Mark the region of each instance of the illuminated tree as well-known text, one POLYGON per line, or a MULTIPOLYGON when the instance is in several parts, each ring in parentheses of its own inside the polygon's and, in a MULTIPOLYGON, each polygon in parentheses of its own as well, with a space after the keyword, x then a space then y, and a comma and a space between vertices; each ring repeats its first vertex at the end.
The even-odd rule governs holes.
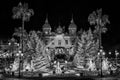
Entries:
POLYGON ((87 36, 85 37, 85 41, 86 41, 84 45, 84 51, 85 55, 87 55, 89 57, 93 57, 94 55, 94 58, 97 54, 97 52, 99 48, 99 41, 98 43, 99 40, 94 38, 93 34, 91 29, 90 28, 87 32, 87 36))
POLYGON ((35 50, 37 43, 37 42, 39 39, 38 35, 37 35, 36 31, 30 31, 29 34, 29 43, 28 41, 29 48, 35 50))
POLYGON ((97 52, 99 48, 99 40, 94 38, 93 33, 91 29, 87 30, 89 31, 83 31, 81 34, 80 40, 79 38, 77 38, 78 42, 77 40, 77 45, 76 54, 74 58, 74 63, 78 65, 84 65, 85 64, 84 60, 86 59, 84 58, 95 58, 97 56, 97 52))

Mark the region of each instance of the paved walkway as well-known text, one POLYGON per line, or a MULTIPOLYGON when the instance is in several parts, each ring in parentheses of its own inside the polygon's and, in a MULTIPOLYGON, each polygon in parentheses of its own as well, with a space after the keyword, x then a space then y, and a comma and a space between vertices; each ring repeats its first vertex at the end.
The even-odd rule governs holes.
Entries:
POLYGON ((96 78, 92 77, 94 78, 88 77, 84 77, 74 78, 76 77, 70 78, 43 78, 37 77, 39 78, 2 78, 2 80, 120 80, 120 78, 110 77, 98 78, 96 78))
POLYGON ((74 79, 77 80, 120 80, 120 76, 116 77, 102 77, 104 78, 98 77, 100 78, 96 77, 87 77, 89 76, 81 77, 74 77, 70 76, 69 78, 69 76, 65 77, 59 77, 55 76, 57 77, 42 77, 44 78, 40 77, 36 77, 32 78, 31 76, 31 78, 27 77, 21 78, 6 78, 0 74, 0 80, 58 80, 58 79, 59 78, 59 80, 74 80, 74 79))

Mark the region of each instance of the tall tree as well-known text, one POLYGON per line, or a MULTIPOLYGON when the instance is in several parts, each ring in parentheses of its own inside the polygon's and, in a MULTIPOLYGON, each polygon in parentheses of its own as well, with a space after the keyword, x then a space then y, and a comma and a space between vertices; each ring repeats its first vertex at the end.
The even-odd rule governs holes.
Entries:
MULTIPOLYGON (((12 11, 13 11, 13 17, 12 15, 13 19, 22 19, 22 38, 21 36, 20 40, 22 44, 22 54, 24 50, 23 46, 25 45, 23 45, 24 43, 23 39, 24 35, 24 23, 25 21, 29 21, 31 16, 34 15, 34 11, 32 9, 28 9, 28 4, 25 3, 22 5, 21 1, 16 8, 15 6, 12 11)), ((20 75, 20 65, 19 66, 19 77, 20 75)), ((21 64, 21 56, 20 58, 20 62, 21 64)))
MULTIPOLYGON (((25 21, 29 21, 31 16, 32 16, 34 15, 34 11, 32 9, 28 9, 28 4, 26 3, 22 4, 21 1, 16 8, 15 6, 12 11, 13 11, 13 19, 22 19, 22 37, 23 39, 24 32, 24 23, 25 21)), ((23 42, 23 41, 22 39, 22 44, 23 42)))
POLYGON ((88 20, 91 26, 92 25, 96 25, 95 28, 95 33, 98 33, 99 37, 99 48, 102 48, 102 44, 101 37, 102 39, 101 34, 101 33, 105 33, 107 31, 106 24, 108 23, 109 25, 110 21, 108 20, 108 16, 106 15, 102 15, 102 9, 97 10, 95 13, 95 11, 89 15, 88 20))

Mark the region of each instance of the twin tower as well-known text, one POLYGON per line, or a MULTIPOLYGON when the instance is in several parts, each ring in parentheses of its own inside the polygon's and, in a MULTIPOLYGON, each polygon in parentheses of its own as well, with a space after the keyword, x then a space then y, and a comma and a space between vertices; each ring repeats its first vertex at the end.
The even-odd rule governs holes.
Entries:
MULTIPOLYGON (((44 25, 42 27, 43 32, 46 34, 50 34, 52 29, 48 21, 48 18, 46 18, 44 25)), ((71 20, 71 23, 70 23, 68 28, 69 34, 75 34, 77 30, 77 26, 74 22, 73 17, 71 20)), ((63 33, 63 28, 59 25, 56 31, 56 33, 60 34, 63 33)))

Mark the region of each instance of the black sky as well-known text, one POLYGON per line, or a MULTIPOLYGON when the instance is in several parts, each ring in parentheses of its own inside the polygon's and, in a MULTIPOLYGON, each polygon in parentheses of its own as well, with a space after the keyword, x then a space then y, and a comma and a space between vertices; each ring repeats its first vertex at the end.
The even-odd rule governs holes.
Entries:
POLYGON ((86 1, 84 0, 84 2, 80 0, 82 2, 77 2, 74 0, 73 1, 67 0, 60 0, 52 1, 51 3, 51 0, 47 1, 43 0, 23 0, 25 1, 17 0, 2 0, 4 1, 0 2, 0 11, 1 9, 0 16, 1 22, 0 35, 0 39, 4 39, 11 38, 12 35, 14 31, 15 26, 16 27, 20 27, 21 25, 21 20, 13 20, 12 17, 12 8, 18 5, 19 2, 25 3, 24 2, 29 4, 29 8, 31 8, 33 9, 35 14, 30 19, 30 21, 25 23, 25 28, 27 31, 34 30, 41 30, 41 28, 44 23, 46 16, 47 13, 48 15, 49 22, 53 28, 57 27, 59 25, 68 27, 69 24, 71 19, 72 14, 73 14, 75 23, 76 23, 79 29, 83 28, 84 29, 88 29, 90 26, 87 20, 88 20, 88 15, 97 9, 102 8, 103 10, 103 14, 105 14, 109 15, 109 19, 111 23, 112 24, 108 25, 107 24, 108 30, 106 34, 103 34, 103 46, 107 47, 106 48, 114 46, 116 46, 116 47, 120 45, 120 35, 119 37, 120 32, 119 30, 120 24, 119 20, 120 16, 119 7, 119 2, 112 2, 98 0, 90 2, 92 1, 90 0, 86 1))

